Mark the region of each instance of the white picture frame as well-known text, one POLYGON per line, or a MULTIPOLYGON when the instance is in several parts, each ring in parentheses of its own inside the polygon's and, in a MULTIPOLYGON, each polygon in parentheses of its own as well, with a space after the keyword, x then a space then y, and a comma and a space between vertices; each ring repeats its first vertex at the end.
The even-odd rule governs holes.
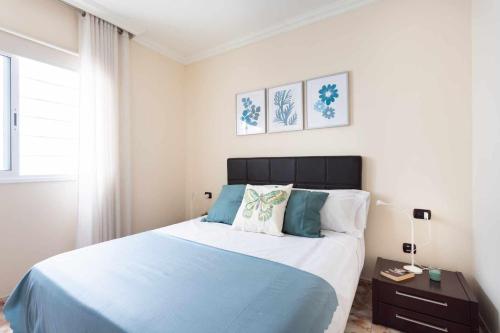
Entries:
POLYGON ((243 135, 262 134, 266 132, 266 89, 260 89, 252 91, 236 94, 236 134, 239 136, 243 135))
POLYGON ((304 113, 303 82, 301 81, 270 88, 267 89, 267 132, 270 133, 294 131, 303 130, 304 126, 304 113))
POLYGON ((349 125, 349 83, 348 72, 341 73, 310 79, 306 81, 306 123, 307 129, 311 129, 332 127, 345 126, 349 125))

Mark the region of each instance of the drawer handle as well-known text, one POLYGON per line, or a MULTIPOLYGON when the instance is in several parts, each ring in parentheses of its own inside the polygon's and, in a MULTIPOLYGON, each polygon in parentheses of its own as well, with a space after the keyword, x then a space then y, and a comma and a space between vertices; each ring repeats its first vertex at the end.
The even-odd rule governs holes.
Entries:
POLYGON ((448 332, 448 328, 445 328, 437 326, 420 321, 405 317, 398 314, 397 314, 394 316, 398 319, 413 323, 440 331, 444 332, 448 332))
POLYGON ((412 295, 406 293, 400 292, 396 290, 395 293, 397 295, 406 297, 418 300, 423 301, 430 303, 439 305, 445 307, 446 307, 449 305, 445 302, 441 302, 425 298, 412 295))

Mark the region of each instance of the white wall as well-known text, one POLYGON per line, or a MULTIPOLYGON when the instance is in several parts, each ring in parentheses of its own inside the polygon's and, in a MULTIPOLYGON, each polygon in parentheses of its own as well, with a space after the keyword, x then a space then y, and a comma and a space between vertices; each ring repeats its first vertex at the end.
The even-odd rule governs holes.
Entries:
MULTIPOLYGON (((132 137, 133 231, 137 232, 166 225, 183 220, 184 214, 184 119, 182 108, 184 66, 168 59, 132 41, 130 53, 132 89, 131 96, 132 137)), ((0 297, 6 296, 29 268, 37 262, 51 256, 74 248, 77 216, 77 182, 46 182, 38 183, 0 184, 0 297)), ((15 31, 75 52, 78 52, 78 11, 56 0, 0 0, 0 27, 15 31)), ((26 50, 26 41, 19 40, 23 47, 18 49, 26 50)))
POLYGON ((493 332, 500 332, 499 310, 500 306, 500 261, 498 257, 500 240, 500 90, 500 2, 496 0, 473 0, 472 5, 472 45, 473 49, 472 112, 473 134, 473 185, 474 259, 475 263, 474 272, 480 304, 481 313, 493 332))
MULTIPOLYGON (((434 240, 431 246, 418 249, 417 259, 421 263, 463 271, 469 278, 473 272, 471 234, 471 144, 470 86, 471 72, 470 27, 470 2, 466 0, 426 0, 416 1, 380 0, 356 10, 187 66, 186 70, 185 107, 187 115, 187 202, 191 201, 191 193, 197 194, 193 205, 187 204, 187 215, 193 215, 204 211, 210 203, 198 195, 206 191, 217 192, 226 181, 226 158, 231 157, 359 154, 364 157, 363 187, 379 198, 411 208, 428 208, 432 210, 434 240), (350 71, 351 114, 352 124, 347 127, 236 137, 235 132, 235 93, 282 84, 342 71, 350 71)), ((409 224, 403 214, 372 205, 366 234, 367 256, 365 275, 371 274, 376 256, 404 259, 401 243, 409 240, 409 224)), ((425 227, 419 222, 418 245, 426 241, 425 227)))

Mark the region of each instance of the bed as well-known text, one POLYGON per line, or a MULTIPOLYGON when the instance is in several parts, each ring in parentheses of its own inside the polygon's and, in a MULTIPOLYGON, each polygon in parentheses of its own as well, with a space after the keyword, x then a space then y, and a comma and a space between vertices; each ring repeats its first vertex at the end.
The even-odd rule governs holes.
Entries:
MULTIPOLYGON (((228 225, 202 222, 197 218, 155 230, 99 244, 52 257, 34 266, 14 290, 5 307, 5 314, 15 332, 307 332, 343 332, 346 324, 364 261, 364 238, 326 230, 323 238, 307 238, 288 235, 281 237, 232 230, 228 225)), ((313 189, 361 189, 361 158, 357 156, 254 158, 228 159, 228 184, 281 184, 294 183, 297 187, 313 189)))
POLYGON ((346 324, 364 262, 365 250, 364 239, 327 230, 323 231, 325 238, 306 238, 288 235, 278 238, 255 233, 241 232, 233 232, 228 225, 212 223, 201 223, 199 218, 193 220, 163 228, 155 231, 164 234, 168 234, 224 249, 281 263, 306 271, 321 277, 335 288, 338 300, 338 307, 335 312, 327 332, 343 332, 346 324))

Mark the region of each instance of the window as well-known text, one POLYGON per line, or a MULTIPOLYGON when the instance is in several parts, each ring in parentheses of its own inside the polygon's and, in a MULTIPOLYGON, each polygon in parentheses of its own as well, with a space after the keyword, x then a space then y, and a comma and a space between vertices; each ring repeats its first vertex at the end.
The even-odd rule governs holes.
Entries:
POLYGON ((48 179, 53 179, 61 177, 71 177, 75 175, 77 167, 78 135, 78 112, 79 76, 77 72, 25 58, 2 55, 3 65, 0 73, 3 80, 1 86, 0 102, 3 106, 0 142, 0 180, 6 181, 48 179))
POLYGON ((10 141, 11 133, 10 119, 11 103, 10 98, 11 94, 10 79, 11 67, 10 58, 0 54, 0 171, 6 171, 11 169, 11 146, 10 141))

